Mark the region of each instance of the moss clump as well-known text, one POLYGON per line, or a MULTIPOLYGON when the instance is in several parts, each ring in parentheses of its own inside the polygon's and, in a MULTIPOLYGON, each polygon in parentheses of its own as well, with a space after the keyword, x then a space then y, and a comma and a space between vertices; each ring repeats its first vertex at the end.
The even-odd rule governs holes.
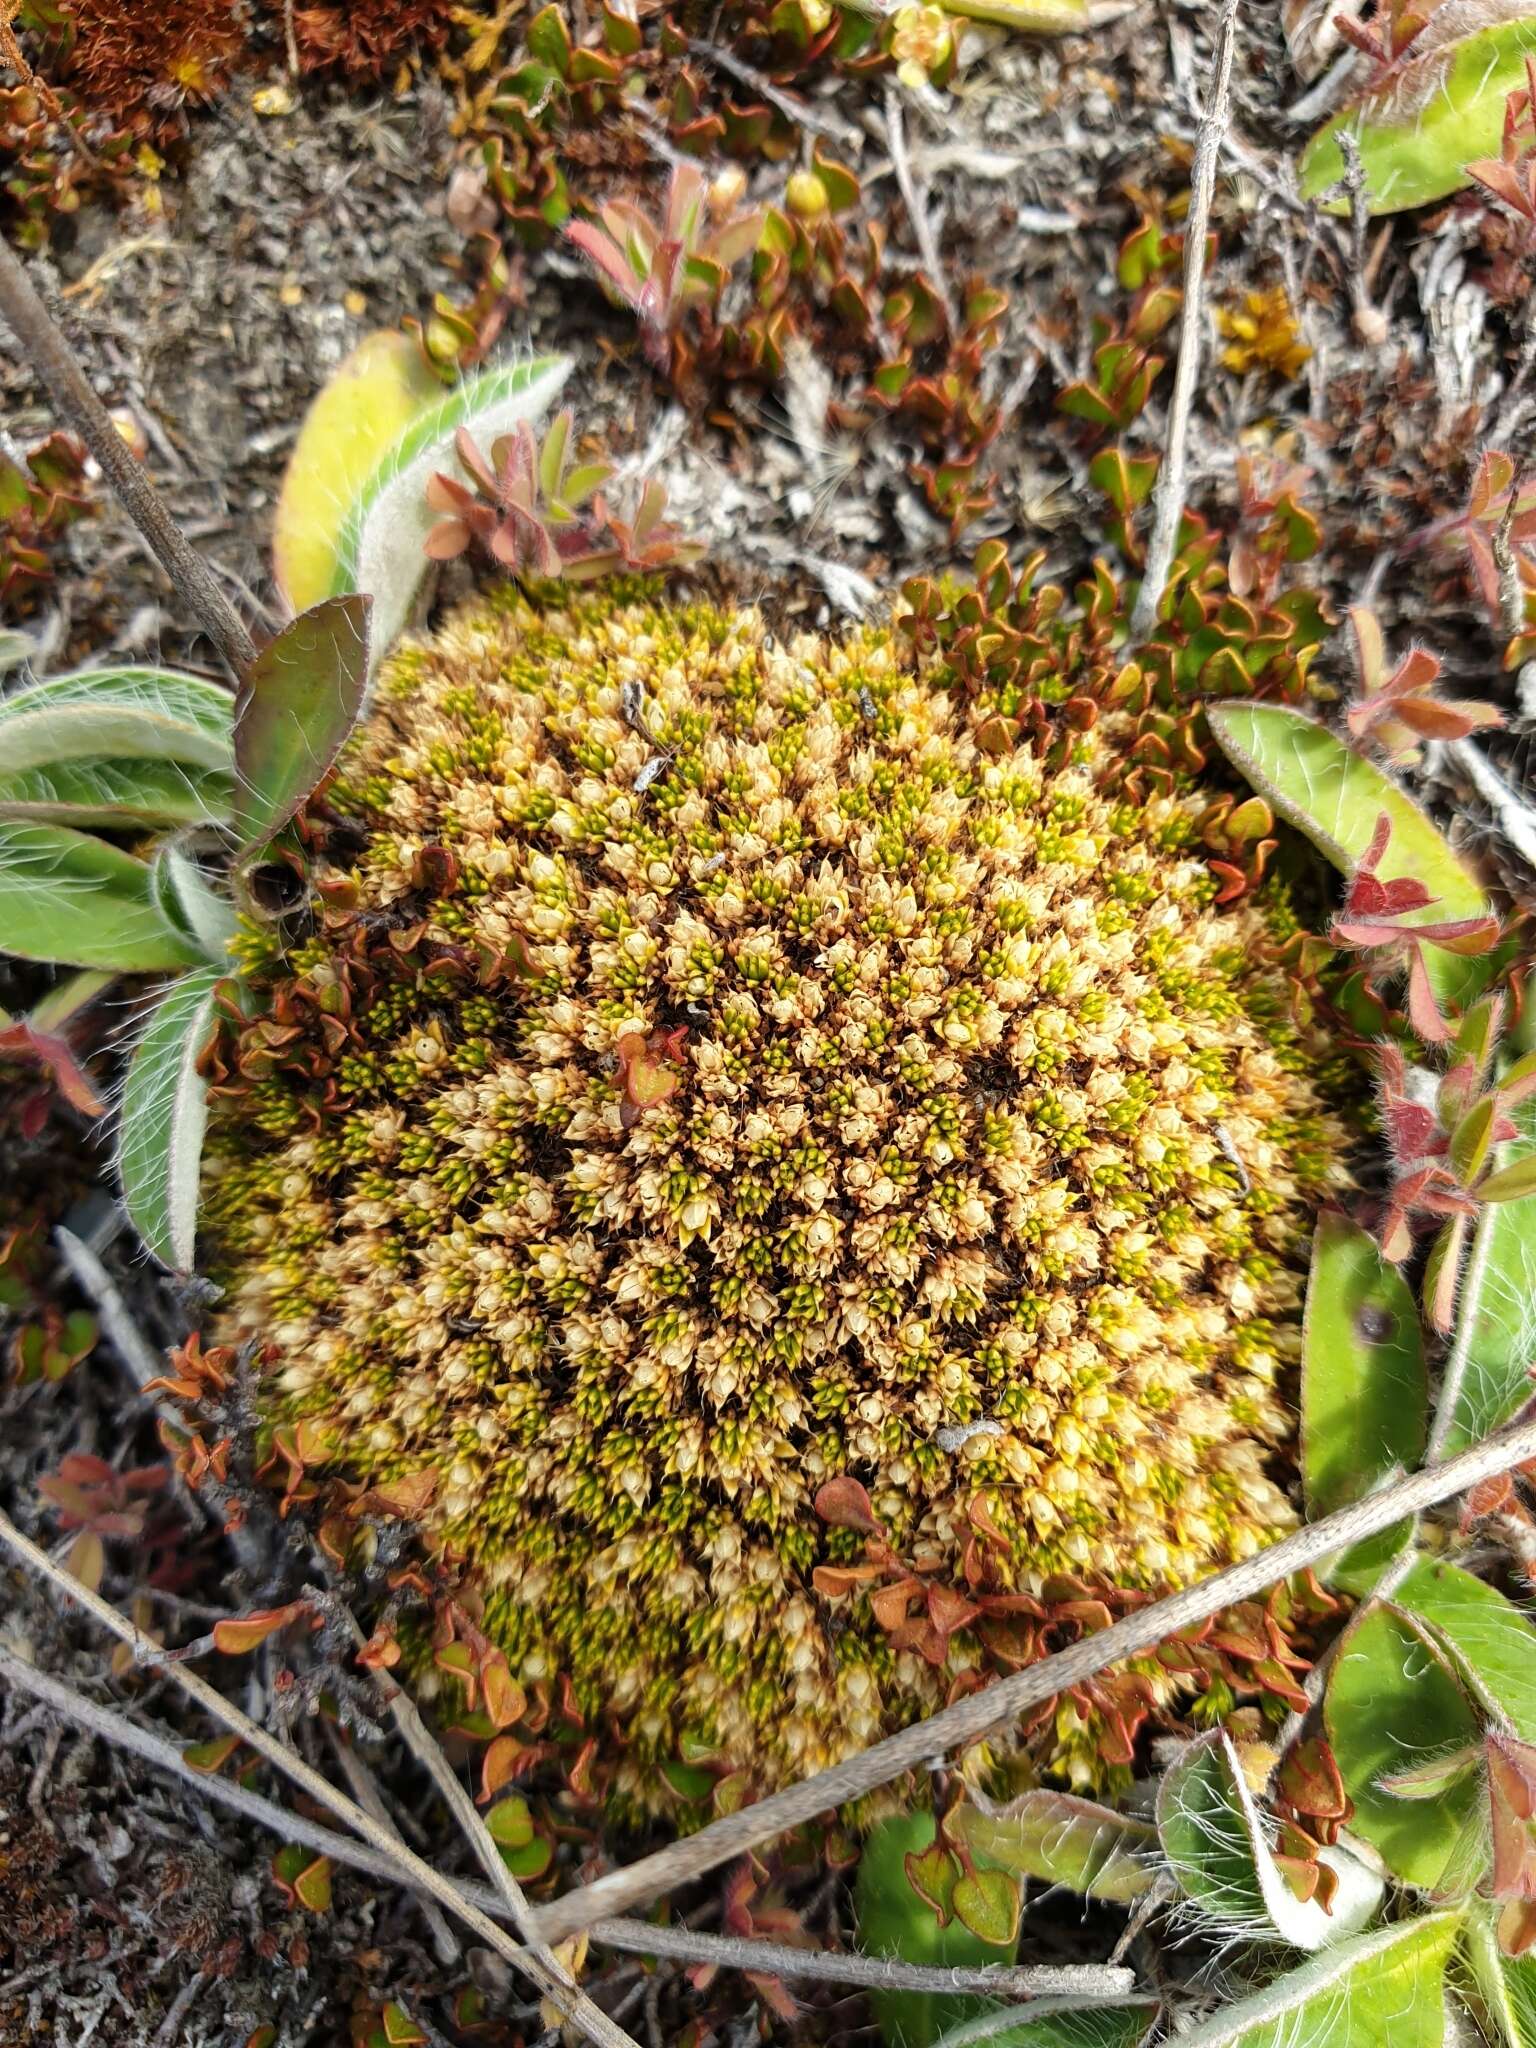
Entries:
POLYGON ((947 1582, 974 1585, 978 1546, 994 1590, 1039 1588, 1053 1572, 1112 1587, 1161 1587, 1254 1550, 1292 1520, 1279 1477, 1295 1420, 1279 1385, 1298 1344, 1301 1247, 1342 1145, 1288 1011, 1262 904, 1216 909, 1185 799, 1102 797, 1114 720, 1074 739, 1064 768, 978 746, 966 705, 910 669, 889 629, 777 644, 756 614, 591 597, 543 615, 506 590, 396 656, 332 801, 357 826, 319 862, 320 929, 285 960, 252 967, 265 1009, 227 1056, 231 1095, 210 1166, 211 1238, 233 1301, 223 1333, 269 1343, 273 1412, 370 1486, 430 1474, 426 1527, 484 1587, 484 1623, 524 1680, 568 1673, 590 1724, 611 1731, 621 1793, 645 1798, 649 1760, 709 1753, 763 1785, 805 1773, 936 1706, 990 1652, 966 1625, 924 1647, 865 1583, 828 1602, 812 1570, 859 1560, 859 1537, 817 1516, 817 1489, 844 1473, 864 1483, 893 1551, 947 1582))

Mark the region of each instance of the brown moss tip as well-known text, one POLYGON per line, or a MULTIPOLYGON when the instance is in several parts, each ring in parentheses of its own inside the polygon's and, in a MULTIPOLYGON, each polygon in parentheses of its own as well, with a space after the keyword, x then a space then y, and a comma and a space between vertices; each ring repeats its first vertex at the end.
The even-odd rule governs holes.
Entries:
POLYGON ((812 1772, 999 1666, 985 1629, 915 1635, 867 1580, 811 1575, 861 1558, 860 1535, 816 1514, 817 1490, 844 1473, 862 1482, 891 1550, 942 1584, 1026 1591, 1063 1572, 1104 1587, 1160 1588, 1254 1550, 1293 1519, 1283 1486, 1295 1418, 1280 1385, 1299 1342, 1300 1265, 1317 1195, 1340 1178, 1341 1138, 1289 1016, 1260 900, 1221 909, 1194 847, 1198 800, 1105 798, 1096 787, 1118 740, 1114 718, 1079 736, 1061 770, 977 747, 966 707, 910 669, 889 629, 777 643, 756 614, 590 596, 543 615, 510 590, 472 604, 393 660, 334 800, 367 831, 356 867, 316 877, 333 907, 313 941, 256 974, 268 1003, 231 1058, 239 1107, 217 1129, 209 1187, 212 1234, 233 1299, 223 1332, 272 1344, 271 1406, 370 1486, 430 1474, 429 1533, 472 1563, 489 1629, 525 1682, 567 1673, 590 1724, 609 1731, 619 1792, 648 1800, 657 1759, 708 1756, 764 1785, 812 1772))

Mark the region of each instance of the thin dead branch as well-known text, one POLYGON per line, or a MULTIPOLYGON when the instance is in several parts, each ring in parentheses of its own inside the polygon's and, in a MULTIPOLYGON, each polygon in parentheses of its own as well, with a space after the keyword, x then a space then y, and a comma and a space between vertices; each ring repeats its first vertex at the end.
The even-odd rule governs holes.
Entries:
POLYGON ((318 1770, 251 1719, 185 1663, 167 1662, 161 1649, 116 1608, 80 1582, 0 1513, 0 1541, 20 1560, 79 1605, 133 1651, 138 1661, 163 1669, 190 1698, 375 1849, 409 1872, 414 1883, 454 1914, 493 1951, 531 1977, 563 2017, 600 2048, 635 2048, 634 2042, 578 1988, 570 1974, 546 1948, 521 1948, 489 1915, 463 1898, 454 1885, 351 1799, 337 1790, 318 1770))
POLYGON ((940 1711, 794 1786, 708 1825, 700 1831, 541 1908, 540 1929, 553 1940, 656 1898, 780 1834, 814 1819, 1013 1722, 1113 1665, 1143 1653, 1362 1539, 1440 1503, 1536 1455, 1536 1420, 1521 1420, 1453 1460, 1412 1475, 1175 1594, 1128 1615, 1109 1627, 940 1711))
POLYGON ((926 194, 918 189, 906 145, 902 97, 896 87, 888 87, 885 98, 885 126, 892 167, 910 221, 927 278, 939 295, 945 308, 951 334, 958 334, 959 322, 927 205, 926 194))
POLYGON ((246 628, 208 568, 179 529, 139 461, 133 456, 87 379, 74 354, 9 244, 0 236, 0 314, 51 395, 64 421, 83 439, 148 546, 238 682, 255 659, 256 651, 246 628))
POLYGON ((1193 167, 1184 248, 1183 289, 1178 352, 1164 453, 1153 491, 1153 521, 1146 568, 1129 625, 1132 642, 1143 640, 1154 624, 1176 551, 1184 507, 1188 432, 1202 349, 1206 247, 1216 173, 1228 119, 1238 0, 1224 0, 1217 38, 1213 79, 1205 113, 1200 124, 1193 167))
MULTIPOLYGON (((712 1935, 683 1927, 661 1927, 628 1918, 596 1923, 590 1931, 595 1942, 616 1950, 818 1982, 840 1983, 866 1989, 977 1993, 1000 1998, 1075 1998, 1111 2001, 1131 1993, 1135 1972, 1113 1965, 932 1967, 895 1960, 712 1935)), ((0 1644, 0 1680, 39 1699, 55 1714, 196 1790, 201 1796, 278 1836, 378 1880, 420 1889, 398 1855, 379 1851, 288 1810, 233 1780, 192 1767, 174 1744, 110 1708, 94 1703, 60 1678, 36 1668, 0 1644)), ((510 1917, 510 1908, 496 1890, 471 1880, 453 1880, 462 1899, 497 1919, 510 1917)))

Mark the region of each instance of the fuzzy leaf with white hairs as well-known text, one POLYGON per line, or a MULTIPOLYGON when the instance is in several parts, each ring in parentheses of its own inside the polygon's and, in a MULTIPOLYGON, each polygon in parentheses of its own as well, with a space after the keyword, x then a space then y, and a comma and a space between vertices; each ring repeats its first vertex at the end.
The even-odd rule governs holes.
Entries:
POLYGON ((1211 2018, 1179 2036, 1180 2048, 1443 2048, 1445 2023, 1442 1987, 1453 1944, 1463 1922, 1460 1913, 1444 1912, 1408 1919, 1328 1949, 1259 1991, 1224 2006, 1211 2018))
POLYGON ((1360 1930, 1377 1911, 1384 1882, 1345 1850, 1327 1848, 1319 1855, 1338 1875, 1330 1912, 1315 1900, 1299 1901, 1285 1880, 1265 1838, 1264 1824, 1244 1778, 1236 1750, 1224 1730, 1212 1731, 1190 1743, 1166 1772, 1157 1797, 1158 1832, 1171 1872, 1203 1921, 1231 1933, 1261 1940, 1279 1938, 1304 1951, 1325 1948, 1360 1930))
POLYGON ((478 373, 416 418, 383 457, 354 500, 339 532, 330 589, 334 596, 356 591, 374 598, 370 675, 394 644, 405 625, 427 566, 425 540, 438 516, 427 503, 426 488, 434 472, 453 469, 454 434, 462 427, 484 448, 522 422, 537 419, 549 409, 573 367, 570 358, 547 356, 478 373))
POLYGON ((1137 2048, 1148 2035, 1161 2009, 1155 2002, 1137 2001, 1111 2007, 1091 2008, 1052 1999, 1036 1999, 1025 2005, 1003 2008, 950 2029, 934 2044, 934 2048, 1137 2048))
POLYGON ((230 897, 212 886, 184 845, 170 839, 157 847, 152 864, 153 886, 164 915, 196 944, 207 961, 226 972, 231 968, 230 950, 238 929, 237 913, 230 897))
POLYGON ((150 1252, 172 1271, 190 1272, 194 1251, 202 1147, 207 1118, 207 1088, 196 1064, 212 1028, 215 992, 222 970, 208 965, 177 979, 159 996, 139 1035, 126 1071, 117 1137, 116 1165, 129 1220, 150 1252))
POLYGON ((202 954, 162 915, 154 896, 150 867, 109 843, 62 825, 0 820, 0 950, 24 959, 123 972, 151 972, 199 964, 202 954))
POLYGON ((202 677, 145 667, 81 671, 36 682, 0 699, 0 775, 63 762, 103 758, 169 761, 229 773, 233 762, 233 699, 228 691, 202 677))
POLYGON ((949 1827, 972 1852, 1018 1875, 1064 1886, 1087 1897, 1129 1903, 1145 1895, 1158 1876, 1156 1832, 1148 1822, 1121 1814, 1083 1798, 1052 1788, 1035 1788, 993 1812, 966 1803, 951 1816, 949 1827))
MULTIPOLYGON (((1431 1437, 1431 1457, 1452 1457, 1509 1421, 1531 1397, 1530 1361, 1536 1350, 1536 1192, 1482 1207, 1460 1281, 1454 1334, 1441 1373, 1440 1408, 1431 1437)), ((1496 1149, 1496 1170, 1536 1160, 1536 1106, 1526 1102, 1513 1112, 1520 1135, 1496 1149)))
POLYGON ((221 823, 229 816, 233 791, 232 777, 225 771, 195 767, 170 759, 129 759, 111 758, 62 761, 0 774, 0 817, 95 828, 176 826, 221 823))
POLYGON ((1536 2048, 1536 1958, 1529 1954, 1514 1958, 1504 1955, 1496 1938, 1494 1909, 1479 1913, 1475 1908, 1469 1915, 1463 1946, 1492 2034, 1504 2048, 1536 2048))

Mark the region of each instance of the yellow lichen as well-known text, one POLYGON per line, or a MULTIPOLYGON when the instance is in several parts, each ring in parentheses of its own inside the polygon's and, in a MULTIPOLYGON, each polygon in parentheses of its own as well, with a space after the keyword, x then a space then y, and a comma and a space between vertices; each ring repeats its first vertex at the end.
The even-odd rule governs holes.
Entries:
POLYGON ((1244 293, 1238 306, 1216 309, 1217 326, 1228 343, 1221 353, 1222 364, 1242 375, 1257 368, 1288 381, 1297 378, 1313 352, 1301 338, 1299 323, 1284 285, 1277 285, 1244 293))
POLYGON ((912 671, 889 629, 776 642, 756 614, 586 598, 546 615, 504 590, 396 656, 331 802, 366 828, 353 874, 360 900, 273 971, 334 1027, 310 1067, 259 1068, 213 1146, 210 1234, 232 1299, 222 1334, 269 1343, 274 1413, 313 1424, 347 1472, 372 1484, 430 1472, 429 1533, 467 1558, 486 1592, 485 1623, 525 1681, 567 1672, 585 1712, 626 1738, 619 1787, 644 1798, 647 1760, 707 1752, 765 1784, 804 1774, 935 1706, 982 1650, 961 1628, 939 1666, 892 1642, 857 1589, 831 1603, 811 1586, 815 1565, 857 1561, 860 1543, 813 1511, 818 1487, 846 1472, 864 1483, 894 1551, 958 1573, 981 1500, 1002 1585, 1033 1589, 1054 1571, 1117 1586, 1164 1587, 1267 1543, 1293 1519, 1280 1483, 1295 1419, 1279 1383, 1298 1347, 1300 1249, 1341 1145, 1289 1015, 1261 906, 1221 909, 1193 843, 1196 800, 1105 798, 1095 787, 1114 724, 1080 736, 1064 769, 978 748, 965 705, 912 671), (364 939, 380 956, 512 963, 490 990, 402 965, 349 1014, 335 995, 364 939))

